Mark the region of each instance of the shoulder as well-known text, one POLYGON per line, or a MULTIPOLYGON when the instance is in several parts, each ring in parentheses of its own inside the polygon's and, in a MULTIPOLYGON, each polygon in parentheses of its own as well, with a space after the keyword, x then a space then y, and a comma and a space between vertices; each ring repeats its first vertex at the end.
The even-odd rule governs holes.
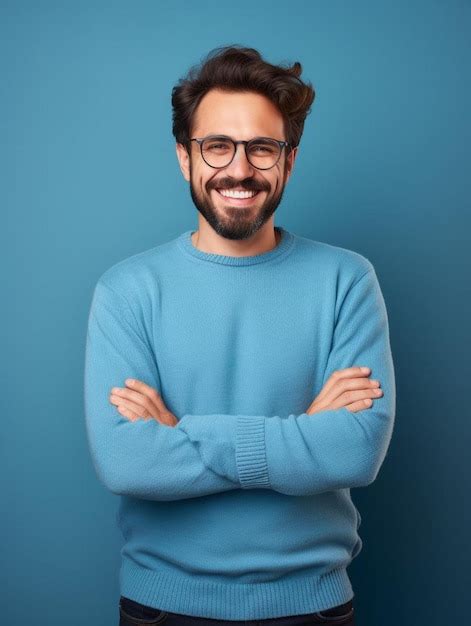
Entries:
POLYGON ((333 281, 336 283, 352 284, 356 282, 369 272, 375 273, 374 267, 371 261, 365 256, 357 251, 328 243, 297 235, 295 235, 297 242, 298 253, 301 259, 310 266, 317 277, 322 276, 329 282, 333 281))
POLYGON ((97 279, 97 284, 103 284, 107 287, 130 300, 142 299, 146 294, 152 296, 159 292, 159 286, 164 276, 171 272, 176 260, 175 255, 175 240, 171 240, 142 251, 120 260, 107 268, 97 279))
POLYGON ((100 275, 98 280, 106 283, 113 287, 121 287, 124 282, 130 281, 143 277, 157 268, 161 260, 165 255, 165 250, 169 243, 164 243, 132 255, 116 262, 110 266, 100 275))
POLYGON ((149 320, 154 306, 158 305, 161 295, 161 286, 164 278, 172 275, 172 268, 175 262, 175 250, 174 239, 137 253, 115 262, 99 275, 94 288, 94 300, 106 302, 115 308, 119 307, 121 311, 131 310, 134 317, 144 323, 149 320))

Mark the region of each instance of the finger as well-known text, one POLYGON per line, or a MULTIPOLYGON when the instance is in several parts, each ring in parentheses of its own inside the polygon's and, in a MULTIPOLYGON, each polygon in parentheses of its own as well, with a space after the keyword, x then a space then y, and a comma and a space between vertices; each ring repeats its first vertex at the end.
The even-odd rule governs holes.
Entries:
POLYGON ((151 415, 156 416, 159 414, 159 410, 157 406, 152 401, 149 397, 139 392, 126 388, 116 388, 116 387, 111 390, 112 394, 131 401, 145 410, 151 415))
POLYGON ((131 401, 116 395, 110 395, 110 402, 118 408, 120 407, 124 407, 143 418, 146 419, 150 418, 151 416, 146 409, 139 405, 131 401))
POLYGON ((156 406, 160 411, 167 411, 167 407, 166 407, 158 390, 152 387, 141 381, 134 379, 128 378, 125 382, 126 386, 133 390, 143 394, 151 400, 156 406))
POLYGON ((139 415, 131 411, 125 407, 121 406, 117 408, 120 414, 134 422, 138 420, 139 419, 139 415))
MULTIPOLYGON (((151 418, 154 419, 160 423, 165 425, 174 426, 178 423, 174 415, 171 412, 161 413, 154 408, 154 410, 149 412, 146 408, 127 399, 122 395, 110 394, 110 402, 118 407, 119 406, 124 406, 131 410, 135 414, 137 414, 144 419, 147 420, 151 418)), ((142 398, 141 394, 136 394, 139 396, 142 398)))
POLYGON ((328 408, 335 410, 346 406, 354 402, 360 401, 362 402, 366 399, 379 399, 383 394, 382 390, 380 390, 376 389, 371 389, 353 390, 347 391, 343 393, 338 397, 328 403, 328 408))
POLYGON ((306 411, 307 414, 314 414, 326 411, 337 410, 344 407, 353 412, 366 409, 371 407, 373 403, 373 398, 362 398, 352 402, 346 400, 338 399, 330 403, 324 403, 320 404, 316 402, 312 403, 306 411))
POLYGON ((160 414, 159 420, 160 422, 170 426, 175 426, 178 422, 174 415, 172 413, 168 412, 169 413, 164 413, 160 414))
POLYGON ((332 373, 319 394, 315 400, 324 400, 326 396, 334 386, 338 384, 338 382, 346 378, 364 377, 363 378, 370 376, 371 372, 370 368, 367 368, 367 371, 363 371, 363 366, 353 366, 353 367, 337 370, 332 373))
POLYGON ((339 379, 334 387, 321 398, 321 402, 330 404, 338 399, 342 400, 343 405, 345 405, 345 398, 349 398, 344 394, 348 394, 349 391, 357 391, 366 392, 366 395, 359 395, 354 397, 353 399, 368 397, 377 397, 380 395, 374 392, 380 388, 380 382, 376 380, 372 380, 368 378, 358 377, 357 378, 339 379))
POLYGON ((336 410, 347 406, 355 402, 364 402, 364 400, 379 399, 383 394, 383 390, 376 388, 368 389, 350 390, 343 393, 336 398, 328 401, 323 401, 319 403, 317 400, 312 403, 307 412, 309 413, 315 408, 315 412, 319 412, 325 410, 336 410))
POLYGON ((334 406, 340 404, 340 406, 346 406, 351 403, 361 400, 368 399, 379 399, 383 394, 383 390, 376 388, 375 389, 359 390, 353 390, 347 391, 341 395, 334 402, 334 406))
POLYGON ((373 399, 367 398, 362 400, 346 405, 345 409, 346 408, 351 412, 355 412, 359 411, 364 410, 371 407, 373 403, 373 399))

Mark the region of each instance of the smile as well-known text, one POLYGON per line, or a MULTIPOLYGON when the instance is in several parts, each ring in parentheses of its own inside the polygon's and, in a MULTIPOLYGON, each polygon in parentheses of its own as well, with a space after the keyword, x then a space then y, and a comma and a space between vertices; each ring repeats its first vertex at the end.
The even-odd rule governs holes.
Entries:
POLYGON ((235 205, 241 205, 250 204, 253 200, 261 191, 245 191, 229 189, 216 189, 217 193, 222 197, 226 199, 230 199, 235 205))

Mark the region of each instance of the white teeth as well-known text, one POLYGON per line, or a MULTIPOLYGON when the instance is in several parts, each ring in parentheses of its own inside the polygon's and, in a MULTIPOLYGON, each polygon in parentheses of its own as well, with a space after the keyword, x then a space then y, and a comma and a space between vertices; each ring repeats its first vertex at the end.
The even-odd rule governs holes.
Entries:
POLYGON ((220 194, 226 197, 239 198, 245 199, 246 198, 250 198, 254 196, 258 192, 254 191, 249 191, 227 190, 221 189, 219 190, 218 190, 220 194))

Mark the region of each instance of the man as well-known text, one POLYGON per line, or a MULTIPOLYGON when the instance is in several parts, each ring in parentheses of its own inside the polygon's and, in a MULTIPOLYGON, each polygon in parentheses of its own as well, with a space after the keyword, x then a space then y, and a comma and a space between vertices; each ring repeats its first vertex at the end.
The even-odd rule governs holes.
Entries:
POLYGON ((120 626, 139 623, 210 624, 354 624, 353 590, 346 569, 361 550, 360 515, 350 498, 350 488, 371 485, 380 470, 392 435, 395 410, 395 382, 386 309, 373 264, 359 253, 298 236, 274 224, 274 214, 293 169, 305 118, 314 99, 314 90, 299 79, 300 63, 288 69, 268 64, 255 49, 236 46, 219 49, 174 89, 172 98, 177 157, 198 212, 198 229, 122 261, 105 271, 95 287, 88 324, 85 372, 86 427, 93 460, 99 479, 120 498, 119 523, 125 542, 122 552, 120 626))

